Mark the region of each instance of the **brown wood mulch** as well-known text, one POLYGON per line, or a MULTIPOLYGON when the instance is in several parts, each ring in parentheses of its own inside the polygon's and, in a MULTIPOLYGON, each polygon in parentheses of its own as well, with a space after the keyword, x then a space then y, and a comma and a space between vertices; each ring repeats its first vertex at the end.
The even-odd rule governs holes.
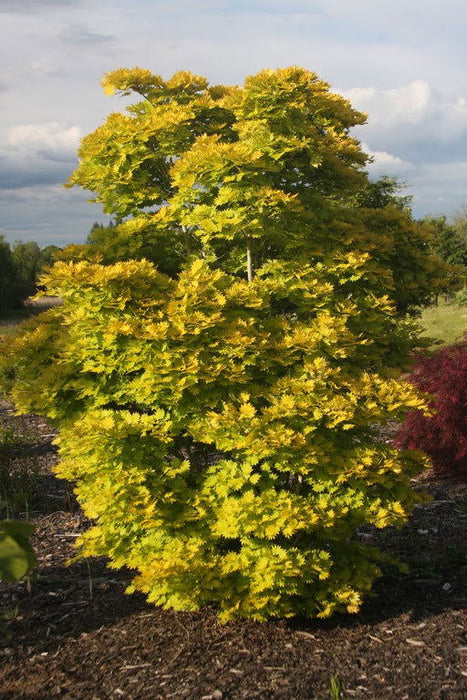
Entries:
POLYGON ((86 528, 86 521, 75 504, 69 488, 49 474, 56 455, 51 443, 53 432, 43 419, 33 416, 17 417, 5 401, 0 404, 0 427, 8 426, 25 437, 10 457, 13 466, 31 458, 40 467, 35 499, 29 505, 29 516, 36 527, 34 542, 40 563, 27 582, 0 586, 0 699, 46 700, 58 697, 88 700, 125 698, 143 700, 161 699, 232 700, 260 698, 325 700, 331 697, 330 680, 334 675, 340 681, 342 700, 465 700, 467 696, 467 485, 424 475, 417 486, 431 491, 434 501, 416 509, 405 529, 362 532, 360 536, 411 563, 410 573, 403 575, 390 571, 375 585, 375 594, 357 615, 340 615, 330 620, 277 620, 265 624, 243 621, 221 625, 210 608, 197 613, 169 612, 147 604, 142 596, 123 593, 131 574, 107 569, 102 559, 66 565, 77 533, 86 528))

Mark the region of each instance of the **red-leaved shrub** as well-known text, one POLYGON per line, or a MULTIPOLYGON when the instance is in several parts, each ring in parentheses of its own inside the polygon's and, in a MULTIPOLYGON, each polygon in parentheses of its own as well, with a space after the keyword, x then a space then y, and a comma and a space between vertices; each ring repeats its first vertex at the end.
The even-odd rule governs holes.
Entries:
POLYGON ((467 341, 443 348, 431 356, 421 358, 408 379, 423 391, 433 395, 430 404, 436 413, 429 417, 419 410, 413 410, 408 413, 405 421, 396 434, 394 443, 400 448, 421 450, 431 458, 434 471, 441 475, 467 476, 467 341))

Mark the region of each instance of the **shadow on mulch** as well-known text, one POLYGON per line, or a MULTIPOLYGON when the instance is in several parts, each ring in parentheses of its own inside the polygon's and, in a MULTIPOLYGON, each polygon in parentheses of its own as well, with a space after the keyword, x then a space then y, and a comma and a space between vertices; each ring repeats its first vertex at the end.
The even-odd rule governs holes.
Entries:
MULTIPOLYGON (((143 613, 154 614, 156 607, 147 603, 143 594, 135 593, 128 595, 124 591, 131 581, 132 575, 129 571, 112 571, 107 568, 103 559, 95 559, 86 564, 73 564, 69 567, 61 566, 41 567, 40 574, 32 574, 29 592, 25 583, 21 585, 15 601, 21 611, 21 617, 9 624, 11 635, 9 644, 19 645, 30 644, 33 640, 40 643, 41 650, 53 650, 59 647, 65 637, 90 633, 94 630, 112 626, 128 616, 143 613)), ((328 619, 293 618, 286 620, 272 621, 272 624, 280 624, 293 631, 306 631, 311 632, 354 629, 362 625, 378 625, 403 615, 409 623, 418 624, 431 617, 451 610, 465 612, 467 599, 443 590, 437 581, 426 587, 419 587, 409 575, 399 578, 385 576, 375 584, 373 591, 358 614, 351 615, 337 614, 328 619)), ((214 608, 198 613, 177 613, 194 619, 215 613, 214 608)))
POLYGON ((15 602, 21 614, 8 625, 9 636, 8 646, 21 646, 32 643, 37 644, 37 651, 52 651, 59 647, 65 638, 88 634, 94 630, 112 626, 131 615, 154 610, 154 606, 149 606, 141 594, 128 595, 123 592, 131 579, 130 575, 122 576, 121 572, 111 572, 105 567, 105 563, 98 560, 89 564, 90 572, 85 564, 73 565, 69 567, 55 566, 41 568, 40 574, 31 577, 30 592, 23 583, 22 590, 18 592, 15 602))
POLYGON ((363 700, 463 700, 467 687, 467 679, 459 675, 458 647, 467 640, 462 609, 446 594, 435 591, 410 594, 410 580, 399 582, 395 588, 391 579, 381 579, 377 597, 366 603, 359 615, 349 616, 339 615, 329 620, 280 620, 263 623, 241 621, 220 625, 212 608, 192 614, 168 611, 146 604, 141 595, 126 596, 123 592, 131 573, 109 571, 102 559, 90 561, 90 575, 86 564, 43 567, 39 579, 17 599, 22 617, 9 624, 9 634, 2 647, 7 652, 2 700, 40 700, 56 697, 85 700, 121 697, 139 699, 192 698, 196 700, 244 699, 329 700, 329 678, 333 675, 340 677, 345 693, 341 698, 363 700), (19 684, 14 669, 21 668, 19 684))

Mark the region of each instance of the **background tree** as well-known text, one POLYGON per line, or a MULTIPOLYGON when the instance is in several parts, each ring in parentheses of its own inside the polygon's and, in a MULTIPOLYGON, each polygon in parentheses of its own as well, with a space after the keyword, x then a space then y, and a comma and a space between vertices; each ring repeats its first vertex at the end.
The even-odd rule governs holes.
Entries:
POLYGON ((144 98, 123 115, 114 113, 81 143, 79 166, 69 181, 93 192, 109 214, 126 219, 114 227, 115 240, 137 259, 115 262, 59 261, 48 275, 48 291, 61 297, 64 304, 45 313, 13 344, 6 362, 13 377, 12 395, 19 409, 47 414, 61 426, 59 475, 74 481, 78 498, 95 524, 80 540, 81 553, 109 555, 112 566, 127 566, 139 572, 132 584, 159 605, 192 610, 209 602, 217 605, 223 619, 301 614, 327 616, 340 609, 355 612, 380 571, 381 554, 356 540, 355 531, 363 525, 402 525, 420 496, 410 488, 410 478, 424 466, 420 458, 383 443, 375 427, 424 405, 413 386, 397 378, 417 343, 415 327, 397 314, 412 306, 419 284, 438 285, 438 260, 410 238, 422 231, 398 206, 369 207, 356 200, 368 183, 367 157, 348 131, 366 119, 313 73, 294 67, 249 76, 242 87, 209 86, 205 79, 183 72, 166 81, 148 71, 119 69, 102 81, 107 92, 136 93, 144 98), (414 262, 401 273, 387 262, 402 266, 404 249, 414 262), (156 264, 140 258, 149 251, 156 264))
POLYGON ((14 267, 9 244, 5 241, 3 236, 0 236, 0 310, 2 313, 11 307, 12 303, 16 303, 13 295, 12 294, 12 288, 15 283, 15 278, 14 267))
POLYGON ((62 249, 61 247, 56 245, 50 244, 41 249, 40 254, 39 262, 37 268, 36 281, 36 285, 37 285, 39 278, 44 272, 48 268, 53 265, 59 253, 62 249))
POLYGON ((425 218, 424 222, 432 227, 434 236, 433 246, 436 253, 444 260, 452 265, 461 266, 467 270, 467 224, 464 231, 464 219, 459 215, 450 223, 445 215, 435 217, 431 216, 425 218))
POLYGON ((36 283, 40 267, 41 250, 37 242, 33 241, 25 242, 17 241, 13 244, 12 251, 12 255, 17 277, 23 288, 24 298, 33 295, 36 289, 36 283))
POLYGON ((5 240, 3 236, 0 236, 0 313, 4 313, 10 310, 21 306, 23 301, 28 295, 28 291, 25 287, 18 273, 14 258, 9 243, 5 240))
POLYGON ((463 205, 454 215, 453 219, 453 223, 457 236, 456 243, 458 247, 457 257, 459 258, 458 263, 467 268, 467 205, 463 205))
POLYGON ((373 181, 368 180, 359 192, 357 193, 356 200, 359 205, 365 208, 378 209, 388 206, 394 207, 406 213, 411 214, 412 195, 403 194, 403 191, 407 186, 405 182, 399 180, 398 178, 385 175, 373 181))
POLYGON ((453 220, 454 225, 461 235, 465 238, 467 237, 467 203, 463 203, 454 213, 453 220))
POLYGON ((60 248, 51 244, 42 249, 33 241, 25 243, 20 241, 15 242, 12 248, 0 235, 0 313, 4 313, 12 309, 20 308, 25 300, 36 292, 38 288, 39 277, 45 270, 53 264, 56 255, 60 248))
POLYGON ((24 242, 20 241, 16 241, 13 246, 12 251, 12 257, 16 272, 16 275, 23 289, 24 297, 33 295, 37 290, 39 278, 46 268, 53 264, 56 256, 60 249, 57 245, 49 245, 41 249, 37 242, 33 241, 24 242))

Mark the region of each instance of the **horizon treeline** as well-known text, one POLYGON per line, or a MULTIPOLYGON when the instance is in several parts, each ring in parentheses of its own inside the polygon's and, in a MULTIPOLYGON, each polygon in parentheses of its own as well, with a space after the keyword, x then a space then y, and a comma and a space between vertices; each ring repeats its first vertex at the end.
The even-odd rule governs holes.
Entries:
POLYGON ((34 241, 17 241, 11 246, 4 236, 0 234, 0 313, 5 313, 14 309, 20 308, 25 300, 37 291, 40 276, 46 268, 53 264, 55 254, 61 250, 58 246, 48 245, 42 248, 34 241))

